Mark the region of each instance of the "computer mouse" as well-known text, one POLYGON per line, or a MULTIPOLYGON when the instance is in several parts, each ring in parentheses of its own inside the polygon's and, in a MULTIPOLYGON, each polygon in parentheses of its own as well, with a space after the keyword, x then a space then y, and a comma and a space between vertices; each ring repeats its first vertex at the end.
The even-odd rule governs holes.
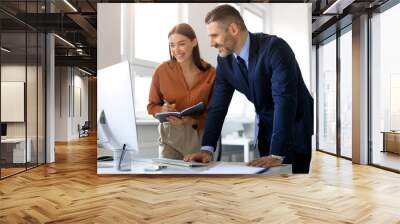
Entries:
POLYGON ((100 156, 102 157, 98 157, 97 160, 100 161, 113 161, 113 157, 111 156, 100 156))

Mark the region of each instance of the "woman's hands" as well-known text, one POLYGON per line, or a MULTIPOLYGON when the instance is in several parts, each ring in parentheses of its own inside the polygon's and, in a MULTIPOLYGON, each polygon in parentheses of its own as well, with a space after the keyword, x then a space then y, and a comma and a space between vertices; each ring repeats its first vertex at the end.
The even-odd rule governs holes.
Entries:
POLYGON ((164 103, 162 107, 161 108, 161 112, 172 112, 177 111, 176 108, 176 104, 174 104, 164 103))
POLYGON ((187 116, 185 116, 181 118, 178 118, 173 116, 169 116, 167 119, 171 124, 176 126, 185 125, 193 125, 197 124, 196 118, 195 120, 194 118, 187 116))
MULTIPOLYGON (((173 116, 169 116, 167 119, 171 124, 176 126, 185 125, 193 125, 197 124, 197 122, 194 118, 187 116, 180 118, 175 117, 173 116)), ((170 104, 166 102, 165 102, 161 108, 161 112, 173 112, 177 111, 176 108, 176 104, 170 104)))

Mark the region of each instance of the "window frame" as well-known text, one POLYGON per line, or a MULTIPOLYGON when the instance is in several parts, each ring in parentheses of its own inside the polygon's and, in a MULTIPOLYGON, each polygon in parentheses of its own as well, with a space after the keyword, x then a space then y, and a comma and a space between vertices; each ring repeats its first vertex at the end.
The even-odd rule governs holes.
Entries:
POLYGON ((373 43, 372 44, 373 39, 372 30, 373 30, 372 25, 372 21, 375 14, 381 14, 390 9, 400 4, 399 0, 389 0, 372 11, 368 11, 368 29, 367 33, 368 43, 368 68, 367 72, 368 80, 368 106, 367 104, 368 110, 368 140, 368 160, 367 164, 371 166, 379 168, 385 170, 397 173, 400 173, 400 170, 388 167, 388 166, 381 165, 377 163, 374 163, 373 156, 374 152, 373 139, 373 115, 372 111, 373 105, 373 93, 372 82, 373 74, 372 63, 373 53, 372 49, 373 43))
POLYGON ((319 41, 316 45, 316 99, 317 97, 316 104, 316 151, 325 153, 341 158, 351 161, 353 159, 346 156, 343 156, 341 152, 341 120, 340 116, 341 110, 340 106, 341 102, 340 96, 341 72, 340 62, 341 58, 340 51, 340 41, 341 36, 348 32, 352 32, 352 23, 349 23, 344 27, 338 30, 334 33, 326 38, 319 41), (332 153, 320 148, 319 145, 319 136, 320 132, 319 127, 319 96, 319 79, 320 75, 319 70, 319 52, 318 50, 321 45, 328 43, 332 41, 336 41, 336 152, 332 153))
MULTIPOLYGON (((134 50, 133 50, 133 54, 131 54, 130 60, 132 63, 132 65, 139 67, 139 69, 146 71, 147 71, 144 75, 149 75, 150 77, 153 73, 148 73, 148 69, 152 69, 153 70, 161 63, 144 59, 136 57, 135 50, 134 50)), ((186 21, 188 20, 187 15, 187 11, 188 7, 187 3, 182 4, 178 3, 170 3, 173 4, 177 4, 178 17, 178 21, 176 22, 182 21, 186 21)), ((135 37, 134 33, 136 32, 135 28, 131 30, 131 46, 135 49, 135 37)), ((135 15, 131 17, 131 24, 135 24, 135 19, 137 18, 135 15)), ((137 3, 140 4, 149 4, 147 3, 137 3)), ((133 7, 134 7, 138 4, 134 4, 133 7)))
POLYGON ((243 17, 244 11, 245 10, 246 10, 252 13, 256 16, 257 16, 261 19, 262 23, 262 28, 261 32, 265 32, 265 18, 264 20, 265 14, 265 10, 254 3, 246 3, 248 4, 242 3, 238 3, 238 4, 240 8, 240 13, 243 17))

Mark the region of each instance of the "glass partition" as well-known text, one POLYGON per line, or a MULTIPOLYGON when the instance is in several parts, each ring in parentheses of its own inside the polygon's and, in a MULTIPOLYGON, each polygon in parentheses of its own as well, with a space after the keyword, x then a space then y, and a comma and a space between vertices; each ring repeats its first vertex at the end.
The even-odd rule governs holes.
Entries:
POLYGON ((37 127, 38 131, 37 140, 37 159, 38 165, 45 163, 46 154, 45 147, 46 147, 45 142, 45 104, 46 95, 45 97, 46 91, 46 75, 45 71, 46 59, 46 49, 45 47, 46 43, 45 34, 39 32, 38 37, 38 61, 37 68, 38 72, 37 77, 37 87, 38 93, 37 91, 38 96, 37 98, 38 102, 37 109, 37 127))
POLYGON ((331 41, 320 45, 318 49, 318 100, 318 145, 318 149, 327 152, 336 154, 337 142, 336 134, 337 130, 336 119, 336 95, 337 91, 336 86, 337 78, 336 65, 336 39, 334 36, 331 41))
POLYGON ((0 37, 1 55, 0 59, 1 103, 0 107, 1 115, 1 131, 2 135, 0 147, 0 178, 4 178, 11 175, 21 172, 45 162, 45 68, 45 62, 46 56, 45 47, 46 41, 43 33, 17 19, 26 15, 25 13, 43 13, 45 9, 44 6, 45 1, 0 1, 0 7, 7 11, 13 10, 13 13, 8 13, 0 12, 0 37))
POLYGON ((30 157, 30 152, 25 150, 27 146, 26 137, 26 88, 26 78, 27 70, 26 61, 27 57, 26 50, 26 32, 16 32, 14 33, 2 33, 1 36, 1 88, 1 104, 0 108, 1 112, 2 133, 1 146, 1 175, 4 177, 26 170, 26 159, 30 157))
POLYGON ((26 106, 27 114, 27 146, 28 154, 27 167, 29 168, 37 165, 37 146, 38 118, 37 120, 38 112, 38 101, 37 103, 38 93, 37 83, 38 77, 38 65, 37 67, 38 59, 38 47, 37 49, 38 41, 38 34, 35 32, 28 32, 27 35, 27 92, 26 106))

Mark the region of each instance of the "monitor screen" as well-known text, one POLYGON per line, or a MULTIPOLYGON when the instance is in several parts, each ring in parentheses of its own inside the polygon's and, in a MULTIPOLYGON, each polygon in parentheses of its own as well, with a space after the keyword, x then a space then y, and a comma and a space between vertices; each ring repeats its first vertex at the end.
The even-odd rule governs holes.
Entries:
POLYGON ((7 136, 7 124, 5 123, 1 123, 1 136, 7 136))
POLYGON ((136 128, 136 121, 133 98, 132 77, 130 73, 130 68, 129 63, 126 61, 121 63, 113 65, 103 69, 99 70, 97 78, 98 122, 98 135, 99 143, 103 145, 105 149, 109 149, 114 150, 121 149, 125 143, 127 150, 138 151, 138 146, 136 128))

